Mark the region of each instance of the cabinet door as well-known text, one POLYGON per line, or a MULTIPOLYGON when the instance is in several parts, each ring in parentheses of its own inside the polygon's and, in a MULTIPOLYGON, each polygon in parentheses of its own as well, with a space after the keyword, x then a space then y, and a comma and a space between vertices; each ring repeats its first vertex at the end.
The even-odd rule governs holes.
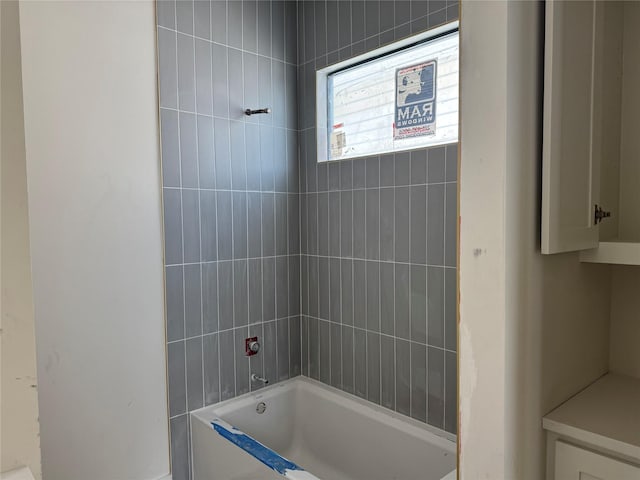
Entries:
POLYGON ((555 464, 555 480, 640 480, 640 467, 636 466, 565 443, 561 441, 556 441, 555 464))
POLYGON ((602 42, 595 41, 602 35, 602 3, 591 0, 585 1, 552 1, 546 1, 543 134, 542 248, 542 253, 555 253, 595 248, 598 244, 598 228, 594 220, 594 209, 598 201, 601 140, 601 96, 597 92, 601 85, 600 73, 596 67, 601 57, 602 42))

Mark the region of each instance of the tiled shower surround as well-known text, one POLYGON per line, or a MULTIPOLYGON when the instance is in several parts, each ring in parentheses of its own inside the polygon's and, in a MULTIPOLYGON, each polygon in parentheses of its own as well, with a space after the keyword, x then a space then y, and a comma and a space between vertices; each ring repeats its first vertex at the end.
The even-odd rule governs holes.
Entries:
POLYGON ((188 412, 262 387, 250 383, 250 373, 259 373, 273 382, 303 374, 451 432, 456 432, 456 144, 319 165, 315 162, 315 70, 458 18, 456 1, 216 1, 157 1, 165 249, 169 396, 173 480, 191 479, 188 412), (249 361, 244 355, 244 337, 259 335, 263 349, 249 361), (273 114, 246 117, 243 109, 270 107, 273 114))
POLYGON ((458 5, 442 1, 388 2, 369 1, 351 2, 304 1, 298 4, 298 66, 300 172, 302 332, 302 374, 453 433, 456 429, 456 294, 457 144, 358 159, 317 164, 315 126, 315 70, 458 18, 458 5))
POLYGON ((308 174, 315 166, 307 162, 307 191, 301 195, 302 285, 302 373, 316 379, 452 433, 456 432, 456 195, 457 144, 447 146, 343 162, 316 168, 315 174, 308 174))
POLYGON ((299 213, 297 135, 296 3, 290 2, 158 2, 159 76, 165 242, 169 403, 173 480, 183 480, 191 477, 188 412, 260 388, 261 384, 250 385, 250 373, 256 373, 274 382, 300 374, 299 213), (263 350, 250 360, 244 356, 244 338, 258 335, 263 350), (242 112, 247 108, 272 107, 273 114, 248 117, 242 112))

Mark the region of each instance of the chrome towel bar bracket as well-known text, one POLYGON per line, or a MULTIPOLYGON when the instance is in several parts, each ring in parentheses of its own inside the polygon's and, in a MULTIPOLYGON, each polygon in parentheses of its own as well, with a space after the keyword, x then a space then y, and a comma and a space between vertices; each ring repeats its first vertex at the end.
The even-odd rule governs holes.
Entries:
POLYGON ((256 114, 267 114, 271 113, 271 109, 269 108, 263 108, 261 109, 257 109, 253 110, 251 109, 247 109, 244 111, 245 115, 250 116, 256 114))

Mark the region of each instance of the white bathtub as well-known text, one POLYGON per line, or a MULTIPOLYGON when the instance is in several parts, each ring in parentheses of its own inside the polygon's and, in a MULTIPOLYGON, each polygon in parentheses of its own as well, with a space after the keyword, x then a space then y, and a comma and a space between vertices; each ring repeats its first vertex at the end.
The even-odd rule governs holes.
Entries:
POLYGON ((455 470, 456 450, 453 436, 433 429, 421 423, 304 377, 297 377, 262 390, 192 412, 191 423, 194 480, 258 480, 291 478, 296 479, 347 480, 439 480, 455 470), (273 458, 277 454, 291 461, 294 467, 274 469, 273 458), (261 415, 257 411, 262 403, 267 408, 261 415), (232 442, 241 443, 244 449, 232 442))

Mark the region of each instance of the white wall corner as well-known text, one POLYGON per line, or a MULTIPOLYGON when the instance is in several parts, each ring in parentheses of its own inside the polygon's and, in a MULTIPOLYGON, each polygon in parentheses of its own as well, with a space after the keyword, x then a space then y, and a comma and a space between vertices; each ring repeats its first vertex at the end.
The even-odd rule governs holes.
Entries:
MULTIPOLYGON (((1 281, 2 285, 0 349, 1 383, 2 400, 0 411, 1 440, 0 453, 0 471, 12 470, 27 465, 37 480, 41 479, 41 462, 35 329, 29 233, 29 212, 27 198, 27 185, 22 96, 20 35, 18 1, 2 1, 0 5, 0 82, 2 86, 0 97, 1 216, 1 281)), ((19 478, 26 474, 13 471, 12 477, 19 478)))
POLYGON ((540 248, 541 76, 543 36, 543 3, 535 1, 512 2, 464 1, 461 7, 461 131, 460 230, 460 426, 460 479, 497 478, 508 480, 537 480, 545 476, 545 440, 541 425, 542 416, 606 372, 608 355, 609 290, 610 278, 608 269, 581 265, 577 254, 541 255, 540 248))
POLYGON ((505 305, 506 288, 505 281, 505 233, 507 104, 505 93, 507 89, 507 2, 468 1, 461 4, 460 51, 460 119, 461 158, 460 179, 460 255, 459 394, 460 402, 459 425, 459 478, 463 480, 482 478, 508 479, 505 468, 506 429, 505 406, 505 346, 506 328, 505 305))
POLYGON ((169 443, 167 413, 162 226, 157 80, 155 2, 151 0, 131 2, 70 2, 56 0, 45 2, 20 1, 20 25, 29 211, 38 367, 43 477, 68 480, 150 479, 169 472, 169 443))

